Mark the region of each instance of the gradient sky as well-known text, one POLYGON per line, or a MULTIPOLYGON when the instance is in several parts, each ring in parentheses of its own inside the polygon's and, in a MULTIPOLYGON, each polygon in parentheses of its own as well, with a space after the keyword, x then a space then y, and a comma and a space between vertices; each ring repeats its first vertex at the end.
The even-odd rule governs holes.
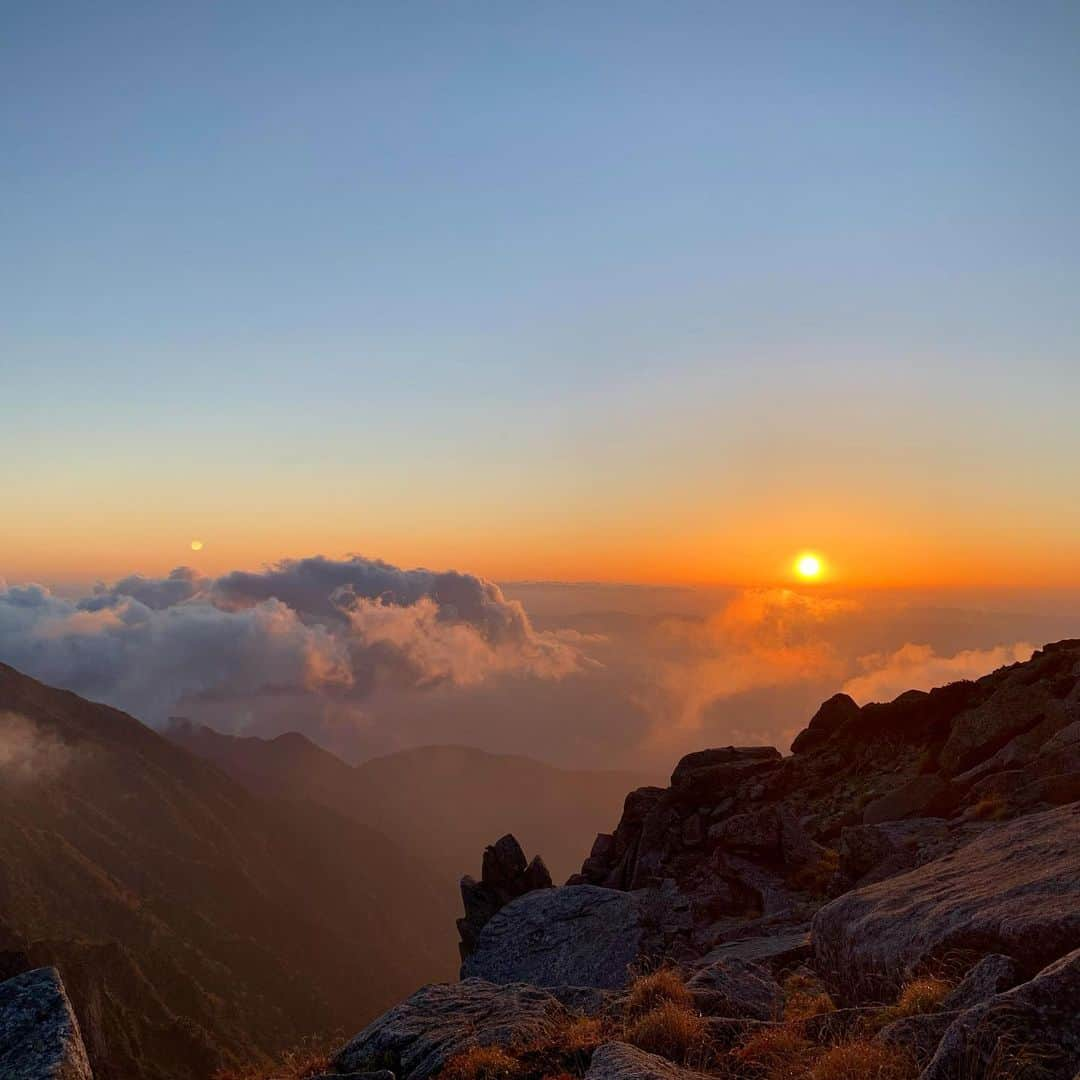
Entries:
POLYGON ((1080 577, 1080 210, 1079 6, 1074 3, 247 3, 5 3, 0 18, 0 297, 1 574, 13 582, 156 572, 189 561, 210 573, 291 555, 357 551, 405 565, 459 566, 495 578, 764 582, 782 578, 797 550, 820 549, 839 584, 1077 584, 1080 577))

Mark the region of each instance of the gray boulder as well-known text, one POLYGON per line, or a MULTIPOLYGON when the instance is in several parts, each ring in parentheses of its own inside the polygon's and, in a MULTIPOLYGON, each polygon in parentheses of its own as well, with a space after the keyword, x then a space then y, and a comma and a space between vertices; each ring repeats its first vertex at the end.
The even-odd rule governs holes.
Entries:
POLYGON ((428 985, 369 1024, 336 1055, 333 1064, 338 1073, 362 1072, 388 1068, 401 1080, 422 1080, 443 1068, 452 1057, 472 1046, 489 1045, 505 1046, 517 1041, 526 1041, 544 1031, 551 1022, 567 1015, 554 996, 531 985, 496 985, 473 978, 457 983, 428 985))
POLYGON ((1029 975, 1080 945, 1080 803, 987 828, 973 842, 906 874, 843 895, 818 911, 811 925, 817 967, 834 992, 850 1000, 881 999, 894 993, 907 972, 928 961, 944 958, 952 950, 994 951, 1010 957, 1029 975))
POLYGON ((793 932, 743 938, 723 942, 715 945, 703 960, 702 967, 718 961, 732 959, 752 961, 772 967, 783 967, 808 958, 811 951, 810 934, 803 929, 793 932))
POLYGON ((640 955, 643 932, 639 899, 632 894, 590 885, 577 885, 528 893, 507 905, 488 922, 481 933, 473 953, 466 958, 461 970, 464 978, 475 977, 499 984, 521 982, 543 987, 574 986, 619 989, 629 982, 629 968, 640 955))
POLYGON ((924 1068, 934 1056, 944 1034, 959 1014, 957 1010, 953 1011, 913 1015, 894 1021, 882 1029, 875 1037, 877 1042, 905 1051, 920 1068, 924 1068))
POLYGON ((91 1070, 77 1021, 56 968, 39 968, 16 976, 0 984, 0 1075, 6 1080, 92 1080, 91 1070))
POLYGON ((1080 950, 1076 950, 1040 972, 1035 978, 963 1012, 947 1029, 933 1058, 923 1073, 922 1080, 954 1080, 959 1076, 976 1080, 993 1077, 1037 1075, 1042 1080, 1072 1080, 1080 1066, 1080 950))
POLYGON ((941 818, 915 818, 907 821, 845 827, 841 831, 838 850, 839 862, 837 876, 840 892, 857 885, 867 885, 908 871, 951 849, 949 828, 941 818))
POLYGON ((715 961, 698 970, 687 983, 701 1011, 710 1015, 731 1018, 745 1018, 759 1020, 773 1020, 779 1017, 783 1008, 783 990, 768 968, 749 961, 735 958, 728 958, 715 961))
POLYGON ((957 987, 941 1002, 944 1009, 967 1009, 979 1004, 998 994, 1011 988, 1021 980, 1017 965, 1011 958, 998 954, 991 954, 984 957, 974 965, 957 987))
POLYGON ((585 1075, 585 1080, 698 1080, 702 1075, 674 1064, 666 1059, 621 1042, 611 1042, 598 1047, 593 1054, 589 1068, 585 1075))

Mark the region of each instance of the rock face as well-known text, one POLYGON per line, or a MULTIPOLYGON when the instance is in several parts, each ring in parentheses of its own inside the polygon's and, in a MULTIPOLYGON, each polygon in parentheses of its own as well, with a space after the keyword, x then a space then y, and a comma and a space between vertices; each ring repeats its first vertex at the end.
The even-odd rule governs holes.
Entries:
POLYGON ((1080 1067, 1080 950, 1076 950, 1049 966, 1028 982, 995 996, 961 1014, 946 1031, 933 1058, 923 1074, 922 1080, 953 1080, 956 1076, 1036 1075, 1047 1080, 1072 1080, 1080 1067), (1031 1072, 1024 1072, 1025 1063, 1031 1072))
POLYGON ((6 1080, 92 1080, 92 1074, 77 1022, 58 973, 54 968, 39 968, 14 977, 0 984, 0 1075, 6 1080))
POLYGON ((992 827, 967 846, 904 875, 846 894, 819 910, 813 922, 814 949, 819 972, 846 997, 894 988, 902 974, 958 948, 1001 953, 1013 959, 1022 971, 1032 972, 1080 945, 1080 804, 1073 805, 992 827))
POLYGON ((530 891, 553 887, 552 879, 542 859, 538 855, 528 864, 523 850, 514 836, 508 834, 484 850, 480 882, 467 875, 461 879, 460 888, 466 915, 457 921, 460 938, 459 951, 463 960, 473 951, 483 928, 498 911, 512 900, 530 891))
POLYGON ((864 824, 873 825, 919 816, 925 816, 940 808, 948 806, 950 786, 946 780, 936 774, 917 776, 901 787, 871 802, 864 810, 863 819, 864 824))
POLYGON ((463 977, 477 977, 498 984, 524 982, 543 987, 572 986, 614 988, 627 985, 630 967, 640 954, 643 933, 639 900, 634 895, 587 885, 577 885, 528 893, 506 906, 483 928, 474 951, 463 961, 463 977))
POLYGON ((603 1044, 595 1050, 584 1080, 697 1080, 703 1075, 680 1067, 665 1059, 621 1042, 603 1044))
POLYGON ((425 987, 360 1031, 335 1057, 333 1064, 337 1073, 363 1072, 388 1067, 399 1080, 422 1080, 440 1070, 450 1058, 471 1046, 508 1045, 517 1040, 524 1041, 565 1012, 554 996, 531 985, 498 985, 471 978, 455 984, 436 984, 425 987))

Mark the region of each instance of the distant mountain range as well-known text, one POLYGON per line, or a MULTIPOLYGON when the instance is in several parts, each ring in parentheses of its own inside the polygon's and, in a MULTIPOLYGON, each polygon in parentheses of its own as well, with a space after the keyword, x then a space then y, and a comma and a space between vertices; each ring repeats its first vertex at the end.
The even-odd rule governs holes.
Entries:
POLYGON ((275 1052, 313 1033, 355 1026, 422 983, 455 973, 456 875, 479 861, 480 850, 513 823, 536 845, 551 844, 555 865, 567 870, 582 854, 566 837, 583 838, 617 817, 628 782, 626 776, 562 772, 537 763, 455 748, 430 748, 353 768, 298 735, 265 742, 192 729, 176 740, 215 759, 215 765, 114 709, 47 686, 0 663, 0 978, 31 966, 57 965, 76 1009, 97 1080, 204 1080, 221 1064, 275 1052))

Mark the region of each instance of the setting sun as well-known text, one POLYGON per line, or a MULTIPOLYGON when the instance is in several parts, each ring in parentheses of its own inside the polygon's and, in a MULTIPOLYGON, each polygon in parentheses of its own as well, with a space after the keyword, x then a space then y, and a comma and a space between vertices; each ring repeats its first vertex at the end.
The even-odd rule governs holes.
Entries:
POLYGON ((795 569, 798 576, 804 580, 810 581, 819 579, 823 568, 821 558, 808 552, 796 558, 795 569))

